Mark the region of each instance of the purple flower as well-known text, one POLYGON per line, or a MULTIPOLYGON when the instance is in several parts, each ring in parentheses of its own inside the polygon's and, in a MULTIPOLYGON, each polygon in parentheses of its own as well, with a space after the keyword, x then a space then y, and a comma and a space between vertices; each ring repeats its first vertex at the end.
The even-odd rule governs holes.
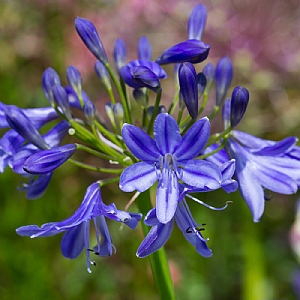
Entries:
POLYGON ((61 242, 61 250, 63 255, 69 259, 73 259, 77 258, 84 248, 85 250, 87 259, 86 264, 88 272, 91 272, 90 265, 95 263, 91 261, 90 256, 91 251, 100 256, 108 256, 112 254, 114 248, 111 237, 108 230, 105 218, 124 223, 132 229, 136 227, 142 216, 141 214, 134 213, 130 213, 118 210, 114 204, 105 205, 102 200, 100 192, 100 185, 96 182, 89 186, 84 197, 83 201, 75 213, 70 217, 60 222, 55 222, 47 223, 39 227, 35 225, 30 225, 21 227, 16 230, 19 235, 24 236, 30 236, 30 238, 51 236, 66 231, 61 242), (97 244, 92 250, 90 247, 90 221, 93 221, 95 228, 97 244))
POLYGON ((166 113, 157 115, 154 125, 154 141, 150 136, 140 129, 130 124, 125 124, 122 129, 122 135, 125 143, 134 156, 142 161, 135 164, 125 169, 120 178, 120 189, 126 192, 137 190, 141 193, 151 187, 158 179, 158 184, 156 198, 156 211, 159 222, 166 224, 173 218, 176 210, 179 197, 179 180, 190 186, 196 187, 202 189, 207 188, 213 190, 221 187, 222 176, 218 167, 211 163, 201 160, 192 159, 197 156, 205 145, 209 137, 210 131, 210 124, 208 118, 203 118, 194 123, 184 137, 181 137, 177 123, 169 114, 166 113))
MULTIPOLYGON (((224 149, 213 155, 206 158, 210 161, 217 164, 221 164, 230 158, 236 160, 236 165, 235 176, 239 184, 241 194, 249 208, 252 214, 254 222, 258 222, 263 214, 265 201, 264 188, 282 194, 292 194, 296 192, 300 183, 300 160, 289 156, 296 147, 297 138, 291 137, 285 139, 279 142, 275 142, 258 138, 246 133, 234 130, 232 131, 224 149)), ((208 153, 218 147, 216 144, 204 150, 208 153)))
POLYGON ((160 87, 160 79, 163 79, 167 77, 166 72, 156 63, 148 61, 142 60, 135 60, 130 62, 121 68, 119 69, 119 73, 122 78, 127 85, 136 89, 146 87, 157 92, 160 87))
POLYGON ((156 63, 160 64, 177 63, 189 62, 194 64, 204 61, 207 57, 210 49, 209 45, 205 44, 201 41, 194 39, 190 39, 182 42, 171 47, 164 51, 161 56, 156 59, 156 63))
POLYGON ((249 99, 249 93, 247 89, 243 87, 239 86, 235 87, 232 93, 231 99, 230 112, 230 120, 231 126, 232 128, 238 125, 246 111, 248 105, 249 99))

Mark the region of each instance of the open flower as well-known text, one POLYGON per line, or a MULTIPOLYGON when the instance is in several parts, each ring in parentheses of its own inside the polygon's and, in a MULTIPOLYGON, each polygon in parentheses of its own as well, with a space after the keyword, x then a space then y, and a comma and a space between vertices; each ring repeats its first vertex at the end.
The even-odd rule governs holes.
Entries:
POLYGON ((157 219, 162 223, 167 223, 172 219, 175 213, 177 206, 179 194, 179 180, 190 186, 202 189, 217 189, 221 187, 222 175, 220 169, 212 163, 206 161, 193 159, 198 155, 205 145, 209 137, 210 131, 210 124, 208 118, 203 118, 194 123, 187 133, 182 138, 179 132, 179 127, 175 120, 167 113, 162 113, 157 116, 154 125, 154 141, 150 136, 140 129, 135 126, 129 124, 125 124, 122 129, 122 135, 125 143, 134 156, 143 161, 135 164, 125 169, 120 178, 120 189, 126 192, 130 192, 136 190, 142 192, 148 189, 158 180, 158 184, 156 196, 156 209, 157 219))
POLYGON ((16 230, 19 235, 24 236, 30 236, 30 238, 51 236, 65 231, 65 234, 62 239, 61 244, 61 250, 64 256, 71 259, 77 258, 84 248, 85 248, 87 260, 87 268, 88 272, 91 272, 90 265, 95 263, 91 261, 90 256, 91 251, 100 256, 108 256, 112 254, 112 250, 114 247, 106 224, 105 217, 125 224, 133 230, 143 215, 135 213, 130 213, 118 210, 114 204, 105 205, 102 201, 100 190, 100 185, 96 182, 89 186, 84 197, 83 201, 75 213, 70 217, 64 221, 47 223, 39 227, 35 225, 30 225, 21 227, 16 230), (89 239, 90 223, 91 219, 94 222, 97 244, 93 249, 90 249, 90 237, 89 239))

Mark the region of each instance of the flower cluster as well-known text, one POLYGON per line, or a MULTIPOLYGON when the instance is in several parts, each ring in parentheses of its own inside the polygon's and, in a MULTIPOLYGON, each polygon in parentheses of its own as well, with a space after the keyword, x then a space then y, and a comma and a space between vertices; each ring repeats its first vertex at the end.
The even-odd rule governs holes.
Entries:
POLYGON ((90 257, 90 252, 100 256, 111 256, 114 249, 105 218, 121 222, 134 229, 144 214, 144 224, 152 227, 137 250, 137 257, 145 257, 161 248, 170 237, 175 221, 179 229, 200 255, 207 257, 213 255, 201 233, 203 229, 193 218, 187 202, 191 199, 212 209, 222 210, 227 207, 213 208, 190 194, 222 189, 229 194, 239 189, 253 216, 254 222, 259 221, 264 211, 265 189, 284 194, 295 194, 300 184, 300 147, 296 146, 297 138, 290 137, 278 142, 263 140, 233 129, 242 119, 249 101, 249 92, 243 87, 235 87, 230 97, 226 99, 233 75, 233 65, 228 57, 221 58, 215 67, 211 62, 204 65, 201 72, 197 72, 195 65, 204 61, 208 56, 210 47, 201 40, 206 25, 207 13, 204 5, 198 4, 189 16, 187 40, 167 48, 154 62, 150 41, 142 36, 138 44, 138 56, 136 60, 126 62, 126 44, 119 38, 114 46, 115 72, 111 66, 96 28, 89 20, 77 17, 75 21, 75 28, 89 51, 96 57, 95 70, 111 100, 105 107, 106 118, 100 114, 84 90, 80 73, 76 67, 71 66, 66 69, 67 86, 63 84, 60 76, 51 68, 46 69, 42 78, 43 89, 50 106, 42 108, 21 109, 15 106, 0 103, 0 128, 9 128, 0 141, 0 173, 8 167, 28 180, 20 189, 26 192, 27 199, 36 199, 44 194, 55 169, 67 162, 88 170, 107 174, 107 178, 93 183, 88 187, 82 202, 74 214, 63 221, 46 223, 40 227, 31 225, 18 228, 17 233, 22 236, 38 237, 49 236, 65 232, 61 242, 61 251, 66 258, 74 259, 85 249, 87 260, 87 268, 90 273, 90 264, 95 264, 90 257), (144 210, 147 205, 139 201, 140 214, 118 210, 114 203, 103 204, 100 189, 106 185, 116 183, 123 192, 136 192, 133 198, 138 198, 154 185, 156 190, 155 207, 144 210), (163 87, 162 80, 168 76, 163 68, 164 64, 174 64, 175 86, 174 99, 168 107, 161 105, 163 87), (111 168, 90 165, 77 159, 76 151, 84 151, 111 163, 111 168), (222 108, 224 130, 218 134, 210 135, 210 123, 222 108), (210 94, 215 94, 215 107, 209 116, 202 116, 207 103, 212 98, 210 94), (97 244, 94 248, 90 246, 90 220, 94 224, 97 244), (67 134, 77 138, 78 143, 61 144, 67 134), (41 135, 41 127, 54 123, 53 128, 41 135), (141 112, 140 116, 132 115, 132 106, 138 107, 141 112), (216 93, 210 93, 214 85, 216 93))

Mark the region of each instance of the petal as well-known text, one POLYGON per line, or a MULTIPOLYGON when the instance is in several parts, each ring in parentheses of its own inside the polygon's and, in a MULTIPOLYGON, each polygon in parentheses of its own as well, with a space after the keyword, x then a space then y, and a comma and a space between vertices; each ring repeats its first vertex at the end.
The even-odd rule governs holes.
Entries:
POLYGON ((0 141, 0 146, 5 153, 13 155, 14 154, 15 154, 24 142, 24 138, 20 135, 14 130, 10 130, 5 133, 0 141))
POLYGON ((30 236, 31 238, 40 237, 38 236, 44 237, 51 236, 60 233, 60 231, 54 228, 56 223, 52 222, 51 223, 47 223, 39 227, 35 225, 29 225, 20 227, 16 229, 17 234, 18 234, 21 236, 30 236))
POLYGON ((66 121, 62 121, 53 127, 49 132, 44 135, 43 136, 43 137, 45 141, 50 147, 51 148, 59 146, 59 145, 62 140, 67 134, 70 127, 70 124, 66 121))
POLYGON ((124 124, 122 131, 122 135, 125 143, 128 148, 134 156, 141 160, 154 162, 158 160, 160 154, 154 141, 149 135, 137 127, 129 124, 124 124))
POLYGON ((77 226, 66 231, 61 241, 61 251, 63 255, 64 256, 70 259, 74 259, 77 258, 84 248, 84 224, 81 224, 77 226))
POLYGON ((157 176, 154 165, 143 162, 140 162, 126 168, 123 172, 120 177, 120 182, 119 186, 122 191, 127 192, 131 192, 135 190, 142 192, 146 190, 152 186, 155 182, 157 180, 157 176))
POLYGON ((138 249, 136 253, 137 257, 141 258, 145 257, 158 250, 164 245, 169 238, 171 234, 174 225, 174 221, 172 219, 169 223, 156 225, 152 227, 148 234, 142 242, 138 249))
POLYGON ((221 187, 221 182, 222 178, 220 169, 215 165, 213 163, 201 160, 190 160, 185 164, 181 174, 180 179, 189 185, 199 188, 203 188, 207 187, 211 189, 217 189, 221 187))
MULTIPOLYGON (((112 248, 113 248, 111 236, 109 232, 105 218, 102 216, 98 216, 100 217, 96 217, 96 232, 99 228, 101 235, 101 244, 96 245, 93 249, 96 254, 102 257, 107 256, 111 256, 112 254, 112 248)), ((97 238, 98 240, 98 235, 97 238)))
POLYGON ((158 115, 155 121, 154 126, 154 138, 157 146, 160 151, 161 154, 163 155, 168 153, 173 154, 175 149, 180 143, 182 139, 178 125, 174 119, 173 118, 173 117, 166 113, 163 113, 158 115))
POLYGON ((156 200, 156 213, 158 221, 165 224, 169 222, 173 217, 175 213, 177 207, 179 196, 179 192, 178 181, 176 176, 174 172, 172 172, 172 174, 169 179, 168 185, 164 187, 162 179, 161 181, 160 181, 157 189, 156 200))
POLYGON ((192 159, 200 153, 207 142, 210 134, 210 124, 208 118, 204 117, 193 124, 193 125, 184 136, 180 144, 177 148, 174 154, 178 161, 187 160, 192 159))
MULTIPOLYGON (((209 161, 213 163, 218 166, 222 166, 225 163, 230 159, 225 149, 221 149, 216 153, 205 158, 205 160, 209 161)), ((208 154, 211 152, 212 152, 218 148, 219 146, 218 144, 214 144, 206 148, 205 149, 202 153, 203 154, 208 154)))
POLYGON ((156 208, 154 208, 150 210, 145 217, 144 222, 146 225, 151 226, 157 225, 161 223, 157 220, 156 212, 156 208))
POLYGON ((26 195, 27 199, 33 200, 41 197, 45 192, 50 182, 53 173, 47 173, 49 174, 44 174, 39 176, 30 184, 26 185, 26 184, 23 185, 24 187, 20 189, 22 190, 26 190, 26 195))

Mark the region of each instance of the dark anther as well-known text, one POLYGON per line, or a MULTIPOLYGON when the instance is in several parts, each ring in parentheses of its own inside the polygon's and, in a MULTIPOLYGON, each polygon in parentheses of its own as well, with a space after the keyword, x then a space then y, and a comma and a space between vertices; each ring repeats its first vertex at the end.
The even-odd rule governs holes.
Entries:
POLYGON ((191 227, 189 227, 186 229, 186 233, 192 233, 191 227))
POLYGON ((92 252, 96 255, 99 255, 100 253, 95 251, 92 249, 86 249, 91 252, 92 252))

